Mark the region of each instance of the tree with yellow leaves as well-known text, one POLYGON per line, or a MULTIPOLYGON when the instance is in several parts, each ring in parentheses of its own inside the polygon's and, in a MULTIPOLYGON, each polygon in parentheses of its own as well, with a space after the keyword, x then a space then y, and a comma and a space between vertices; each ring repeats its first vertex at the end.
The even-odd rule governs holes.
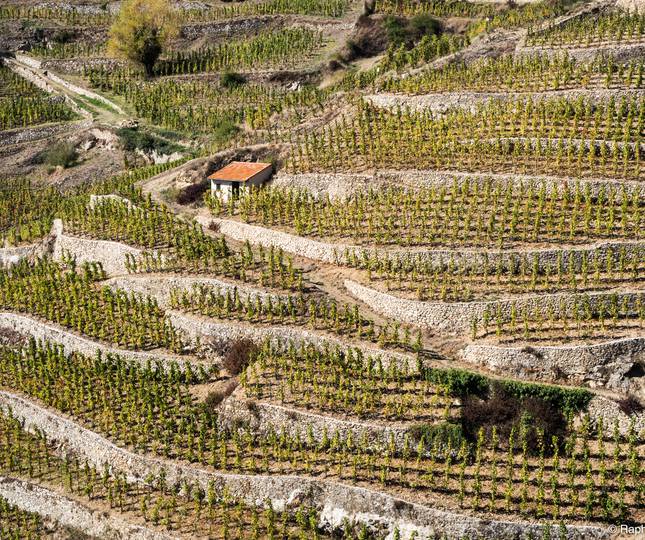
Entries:
POLYGON ((126 59, 139 64, 143 66, 148 76, 153 76, 154 66, 169 39, 175 36, 178 30, 174 12, 168 0, 127 0, 123 3, 117 18, 111 28, 108 49, 113 56, 126 59))

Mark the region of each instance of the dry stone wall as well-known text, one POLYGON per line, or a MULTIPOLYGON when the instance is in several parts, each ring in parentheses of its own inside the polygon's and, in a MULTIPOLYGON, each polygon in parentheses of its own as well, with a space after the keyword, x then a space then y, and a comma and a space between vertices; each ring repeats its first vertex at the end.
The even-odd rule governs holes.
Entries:
POLYGON ((248 296, 252 299, 258 298, 271 298, 273 302, 278 299, 279 295, 274 294, 248 287, 231 284, 218 279, 171 275, 160 275, 138 274, 127 276, 121 276, 109 279, 102 283, 112 288, 139 294, 153 296, 161 307, 169 307, 172 288, 189 292, 195 287, 204 286, 218 290, 223 294, 237 290, 238 294, 244 298, 248 296))
POLYGON ((416 359, 411 355, 373 348, 365 345, 348 343, 342 340, 322 335, 298 327, 246 325, 239 323, 214 321, 209 319, 172 310, 165 312, 173 326, 194 340, 204 341, 209 340, 213 342, 216 349, 225 349, 230 342, 244 338, 249 339, 257 343, 261 343, 268 339, 277 345, 292 342, 297 345, 308 344, 321 347, 327 345, 344 349, 351 346, 361 351, 364 356, 379 357, 386 368, 390 363, 395 363, 401 367, 406 366, 410 369, 415 368, 417 364, 416 359))
POLYGON ((91 194, 88 205, 88 209, 93 209, 98 206, 99 206, 105 202, 111 202, 122 203, 130 210, 138 209, 139 207, 136 205, 129 199, 116 194, 107 194, 101 195, 91 194))
POLYGON ((462 359, 466 362, 484 367, 494 372, 517 378, 551 381, 555 379, 565 379, 594 387, 605 387, 624 392, 629 391, 635 392, 645 397, 643 390, 643 377, 639 375, 639 366, 645 365, 645 339, 640 337, 617 340, 593 345, 562 346, 505 347, 483 344, 469 344, 460 353, 462 359))
MULTIPOLYGON (((605 387, 624 392, 630 391, 639 393, 643 392, 643 379, 639 374, 638 366, 645 366, 645 338, 634 338, 593 345, 558 347, 543 346, 515 348, 481 344, 470 344, 461 353, 465 361, 480 365, 495 372, 523 379, 530 379, 548 382, 559 380, 584 384, 594 387, 605 387)), ((546 309, 547 303, 564 301, 564 305, 571 305, 576 295, 569 294, 539 295, 496 301, 460 303, 446 303, 424 302, 398 298, 375 290, 347 279, 344 285, 352 295, 376 311, 394 320, 431 329, 440 329, 445 332, 468 333, 473 318, 480 320, 486 307, 500 305, 507 318, 513 303, 517 308, 546 309)), ((624 297, 631 306, 636 298, 636 293, 618 292, 619 302, 624 297)), ((604 293, 591 293, 588 296, 591 306, 604 293)))
POLYGON ((48 247, 48 243, 44 241, 40 243, 14 247, 0 248, 0 268, 14 265, 24 259, 30 259, 46 254, 48 247))
POLYGON ((328 195, 333 199, 341 199, 356 192, 365 192, 372 189, 401 186, 413 189, 421 187, 441 187, 456 182, 459 187, 466 180, 472 185, 491 179, 510 183, 515 187, 532 183, 545 186, 547 190, 567 184, 573 189, 578 182, 583 190, 589 187, 592 194, 596 194, 599 190, 611 187, 619 191, 624 188, 630 194, 635 190, 642 191, 641 182, 594 178, 587 179, 502 173, 470 173, 455 171, 415 170, 382 170, 370 175, 345 173, 317 173, 295 174, 279 173, 271 180, 271 185, 282 188, 305 189, 320 197, 328 195))
POLYGON ((247 241, 262 245, 266 247, 274 246, 310 259, 331 263, 337 262, 344 249, 353 249, 355 247, 341 244, 329 244, 266 228, 230 220, 214 218, 205 218, 201 217, 197 220, 203 225, 208 226, 212 221, 221 233, 234 239, 243 242, 247 241))
POLYGON ((616 2, 616 6, 621 9, 625 10, 632 13, 645 13, 645 0, 619 0, 616 2))
POLYGON ((137 258, 142 255, 142 250, 117 242, 87 239, 65 235, 63 231, 63 224, 61 220, 56 219, 52 231, 56 238, 53 251, 53 257, 56 261, 71 255, 79 265, 85 262, 100 262, 107 275, 114 275, 127 274, 128 270, 126 266, 126 254, 137 258))
POLYGON ((18 61, 33 69, 41 69, 41 65, 42 65, 41 61, 37 59, 24 54, 16 53, 15 57, 18 61))
POLYGON ((131 351, 117 348, 92 340, 71 332, 56 324, 43 322, 28 316, 0 311, 0 328, 6 328, 23 335, 31 336, 37 340, 56 343, 62 346, 66 354, 70 354, 74 352, 89 356, 93 356, 100 352, 103 356, 112 355, 119 356, 129 361, 133 361, 145 366, 149 363, 153 364, 157 361, 163 367, 169 367, 173 364, 177 365, 178 369, 183 369, 188 361, 195 367, 205 364, 192 358, 185 358, 180 356, 163 353, 140 351, 131 351))
POLYGON ((364 96, 365 100, 376 107, 395 110, 399 108, 404 109, 408 108, 414 111, 421 111, 428 110, 438 114, 443 114, 452 109, 459 108, 472 112, 476 112, 480 106, 491 101, 516 101, 522 99, 529 99, 536 101, 564 98, 571 99, 583 98, 592 102, 605 101, 613 98, 619 100, 622 96, 637 98, 642 97, 645 93, 641 90, 594 89, 572 89, 570 90, 555 90, 540 92, 477 92, 473 91, 459 92, 431 93, 420 95, 413 95, 382 93, 364 96))
MULTIPOLYGON (((616 242, 601 242, 569 249, 559 248, 544 248, 525 250, 490 250, 486 251, 463 249, 458 251, 445 249, 427 250, 386 250, 376 251, 380 257, 386 254, 390 257, 412 262, 417 260, 434 264, 446 264, 451 260, 463 267, 474 268, 481 267, 486 261, 495 266, 500 259, 504 266, 522 256, 528 256, 532 262, 535 256, 540 270, 548 266, 553 268, 560 256, 567 267, 572 258, 574 267, 579 268, 584 257, 594 253, 604 257, 608 252, 612 252, 617 260, 621 249, 628 258, 633 254, 641 254, 645 248, 645 241, 618 241, 616 242)), ((349 244, 324 242, 268 228, 233 220, 201 217, 197 220, 206 227, 211 221, 216 223, 222 233, 238 241, 249 241, 268 247, 272 246, 281 248, 287 252, 322 262, 334 264, 346 264, 349 256, 354 255, 361 261, 363 254, 372 255, 375 250, 349 244)))
MULTIPOLYGON (((519 296, 510 299, 464 302, 429 302, 399 298, 363 285, 351 280, 345 280, 344 285, 350 294, 376 311, 394 320, 429 329, 438 329, 455 334, 462 334, 470 332, 473 319, 481 321, 485 310, 500 306, 504 320, 509 319, 512 305, 519 309, 544 309, 544 315, 549 304, 571 306, 574 299, 579 298, 580 294, 562 293, 519 296)), ((615 293, 619 301, 626 299, 629 305, 633 305, 638 293, 620 291, 615 293)), ((599 297, 603 300, 606 292, 590 292, 585 294, 592 308, 599 297)))
POLYGON ((645 55, 645 44, 640 43, 632 44, 612 44, 608 43, 587 47, 556 47, 534 46, 519 47, 515 52, 516 55, 527 55, 560 56, 564 54, 579 62, 593 62, 599 54, 610 56, 617 62, 627 62, 633 59, 642 59, 645 55))
POLYGON ((601 242, 570 248, 542 248, 522 250, 515 249, 482 251, 465 249, 457 251, 443 250, 431 250, 412 252, 390 252, 390 256, 406 261, 412 262, 416 261, 442 265, 454 260, 454 263, 467 268, 478 268, 487 263, 496 267, 499 261, 505 268, 513 261, 517 262, 521 257, 527 257, 532 266, 535 257, 538 270, 545 270, 548 266, 552 271, 560 258, 567 269, 571 263, 575 269, 580 269, 584 258, 589 261, 595 254, 604 261, 608 254, 612 254, 614 262, 618 262, 622 250, 628 259, 633 255, 641 256, 645 250, 645 241, 616 241, 614 242, 601 242))
POLYGON ((186 25, 181 30, 181 35, 183 39, 193 40, 205 38, 217 38, 219 39, 233 36, 238 37, 242 34, 260 31, 279 19, 277 17, 269 15, 244 18, 235 18, 223 21, 186 25))
POLYGON ((240 388, 222 403, 218 418, 230 425, 235 425, 238 421, 242 421, 250 426, 254 432, 265 433, 272 431, 283 431, 293 436, 299 435, 305 439, 310 432, 316 442, 324 439, 324 432, 330 439, 336 431, 344 441, 351 432, 353 440, 361 440, 365 437, 368 443, 374 448, 385 448, 391 437, 398 449, 403 448, 405 436, 410 426, 391 422, 382 424, 342 419, 335 416, 317 414, 264 401, 257 401, 251 398, 245 400, 240 388))
POLYGON ((26 143, 56 136, 72 131, 80 131, 89 127, 92 122, 88 120, 77 122, 68 122, 49 124, 35 127, 10 130, 0 132, 0 145, 7 146, 26 143))
MULTIPOLYGON (((218 489, 227 488, 232 497, 242 499, 252 504, 263 505, 270 500, 277 511, 304 503, 313 504, 322 510, 320 525, 330 528, 341 528, 344 517, 367 524, 371 529, 389 533, 388 538, 392 539, 394 528, 398 527, 404 539, 416 530, 419 539, 433 538, 435 534, 442 534, 448 539, 459 539, 470 536, 485 540, 514 540, 541 537, 543 532, 541 525, 518 522, 499 521, 458 514, 407 501, 385 494, 361 488, 328 481, 296 476, 283 476, 243 475, 218 473, 132 453, 115 445, 103 437, 16 395, 0 391, 0 406, 24 420, 26 430, 43 430, 50 439, 58 441, 64 449, 88 459, 91 464, 101 469, 106 462, 113 470, 124 471, 130 481, 144 482, 149 473, 156 477, 163 469, 170 484, 185 480, 198 484, 206 491, 211 480, 218 489)), ((566 538, 580 540, 606 539, 610 537, 608 530, 598 527, 568 526, 566 538)))
MULTIPOLYGON (((36 60, 24 55, 16 54, 16 60, 9 58, 4 59, 4 64, 17 74, 33 84, 38 88, 50 94, 58 94, 57 90, 50 84, 50 80, 54 80, 53 76, 49 75, 49 80, 43 75, 39 74, 36 70, 40 69, 40 61, 36 60)), ((93 120, 91 113, 82 108, 73 100, 69 96, 63 95, 62 97, 67 105, 75 112, 86 119, 90 126, 93 120)))
MULTIPOLYGON (((124 111, 116 104, 101 95, 69 82, 52 72, 48 71, 43 75, 24 68, 15 62, 9 59, 5 60, 8 66, 25 78, 44 90, 51 93, 56 91, 50 86, 50 81, 75 94, 83 96, 90 99, 98 101, 109 107, 121 115, 125 115, 124 111)), ((44 67, 41 61, 24 54, 18 53, 15 56, 15 60, 33 70, 42 70, 44 67)), ((67 102, 80 114, 87 115, 90 114, 79 108, 71 99, 66 98, 67 102)))
POLYGON ((321 198, 328 196, 332 199, 342 200, 350 196, 356 192, 367 192, 370 188, 374 188, 376 181, 374 175, 356 174, 317 173, 291 174, 280 172, 271 179, 271 186, 279 188, 290 189, 302 189, 312 194, 314 197, 321 198))
POLYGON ((634 432, 642 434, 645 430, 645 413, 641 412, 633 414, 628 414, 621 410, 620 406, 617 402, 600 395, 596 395, 590 402, 588 406, 587 412, 593 424, 597 425, 602 418, 603 426, 613 429, 615 422, 618 427, 620 435, 628 436, 633 426, 634 432))
POLYGON ((126 115, 122 108, 101 95, 79 86, 75 85, 53 73, 48 72, 48 77, 54 82, 74 93, 93 100, 99 101, 121 115, 126 115))
POLYGON ((76 501, 63 496, 35 483, 25 481, 4 476, 0 476, 0 496, 11 504, 25 511, 36 513, 63 526, 78 530, 93 537, 108 540, 128 539, 133 540, 170 540, 177 537, 167 534, 150 530, 142 526, 130 524, 122 520, 99 511, 88 508, 76 501))
POLYGON ((105 58, 87 57, 85 58, 59 59, 48 59, 42 62, 41 67, 43 70, 52 71, 65 74, 82 75, 86 69, 116 69, 125 66, 125 62, 111 58, 105 58))
MULTIPOLYGON (((43 80, 45 77, 45 84, 47 79, 74 93, 93 100, 97 100, 101 102, 114 110, 118 113, 124 115, 124 111, 117 105, 101 95, 76 85, 75 85, 51 72, 47 72, 46 77, 36 74, 32 74, 29 80, 36 78, 43 80)), ((44 69, 41 61, 24 54, 16 54, 15 57, 17 61, 33 69, 38 70, 44 69)))

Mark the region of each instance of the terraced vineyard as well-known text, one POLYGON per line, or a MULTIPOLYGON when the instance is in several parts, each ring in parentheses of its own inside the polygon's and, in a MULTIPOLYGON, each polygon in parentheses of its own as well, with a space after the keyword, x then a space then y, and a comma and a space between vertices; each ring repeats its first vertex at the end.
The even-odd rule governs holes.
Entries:
POLYGON ((612 13, 599 17, 586 17, 572 20, 556 27, 549 27, 538 32, 529 32, 527 44, 532 45, 547 45, 551 47, 563 47, 581 45, 587 47, 597 44, 609 42, 632 43, 639 43, 643 41, 645 28, 645 19, 642 15, 632 14, 612 13))
POLYGON ((630 537, 645 520, 644 199, 643 9, 641 0, 563 0, 522 4, 401 0, 274 0, 234 3, 134 0, 56 4, 29 0, 0 6, 0 538, 459 540, 597 540, 630 537))
POLYGON ((6 130, 14 128, 53 122, 68 121, 78 117, 63 100, 50 97, 43 91, 3 66, 0 66, 0 130, 6 130))

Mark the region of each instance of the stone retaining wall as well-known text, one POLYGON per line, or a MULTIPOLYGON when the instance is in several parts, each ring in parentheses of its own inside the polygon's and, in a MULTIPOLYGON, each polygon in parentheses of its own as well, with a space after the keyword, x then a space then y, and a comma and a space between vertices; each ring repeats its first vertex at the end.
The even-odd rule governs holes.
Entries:
POLYGON ((34 512, 64 527, 75 529, 95 538, 116 540, 122 538, 133 540, 169 540, 177 537, 160 532, 151 530, 141 526, 132 524, 104 512, 88 508, 76 501, 63 496, 35 483, 0 475, 0 496, 10 504, 28 512, 34 512))
POLYGON ((271 178, 270 185, 273 187, 287 189, 303 189, 310 193, 315 197, 320 198, 328 196, 332 199, 344 199, 356 192, 366 192, 371 188, 375 188, 377 181, 375 176, 366 174, 320 173, 289 174, 284 172, 280 172, 271 178))
POLYGON ((41 66, 42 70, 53 71, 60 73, 78 75, 82 75, 85 69, 96 69, 100 68, 111 69, 117 69, 126 65, 125 62, 111 58, 84 57, 86 58, 56 59, 47 59, 42 62, 41 66))
MULTIPOLYGON (((95 100, 99 101, 113 109, 120 114, 125 115, 124 111, 117 105, 101 95, 74 84, 62 78, 51 72, 47 72, 46 79, 43 81, 45 77, 38 74, 31 74, 28 79, 36 84, 34 79, 40 79, 42 84, 47 84, 47 79, 76 94, 95 100)), ((17 61, 35 70, 39 70, 43 69, 43 65, 41 61, 24 54, 19 53, 14 56, 17 61)), ((21 68, 11 62, 15 68, 21 68)))
POLYGON ((48 76, 51 80, 72 92, 90 99, 99 101, 121 115, 125 115, 125 112, 121 108, 113 102, 99 94, 96 93, 79 86, 75 85, 53 73, 48 73, 48 76))
POLYGON ((47 250, 47 245, 44 241, 40 243, 14 247, 0 248, 0 268, 13 265, 24 259, 38 257, 44 254, 47 250))
POLYGON ((240 34, 253 33, 262 30, 274 22, 279 20, 278 16, 264 15, 263 16, 240 18, 233 18, 228 20, 186 25, 181 30, 181 35, 183 39, 194 40, 206 37, 224 38, 234 36, 239 37, 240 34))
MULTIPOLYGON (((402 538, 408 538, 414 530, 420 539, 433 537, 434 533, 443 534, 448 540, 472 536, 480 539, 505 540, 542 536, 542 526, 521 522, 498 521, 444 511, 430 506, 413 503, 371 490, 328 481, 296 476, 241 475, 212 472, 159 459, 141 456, 118 447, 103 437, 16 395, 0 391, 0 407, 12 410, 14 415, 24 420, 26 430, 43 430, 49 438, 60 442, 65 450, 78 454, 100 469, 107 463, 114 470, 124 471, 131 481, 143 482, 149 474, 156 476, 164 469, 169 485, 185 479, 207 490, 210 481, 214 482, 216 489, 221 490, 226 487, 232 497, 242 499, 251 504, 263 504, 269 500, 277 511, 304 503, 313 504, 322 510, 321 525, 331 528, 340 528, 344 517, 367 524, 370 529, 389 534, 388 538, 392 539, 394 527, 398 527, 402 538)), ((609 531, 598 527, 568 526, 567 539, 590 540, 610 537, 609 531)))
POLYGON ((372 448, 385 448, 391 436, 399 450, 403 448, 405 434, 409 431, 409 426, 390 422, 386 424, 380 424, 354 420, 341 419, 334 416, 318 414, 255 399, 251 397, 244 399, 242 392, 239 388, 221 404, 218 419, 233 426, 239 420, 246 422, 254 432, 267 433, 272 430, 277 431, 283 431, 293 436, 300 434, 301 438, 306 439, 310 427, 314 440, 321 441, 325 431, 330 439, 336 431, 344 441, 350 432, 354 441, 363 440, 364 435, 372 448))
MULTIPOLYGON (((481 322, 485 310, 501 306, 504 321, 510 320, 510 311, 514 304, 518 310, 528 308, 532 310, 538 308, 543 309, 546 316, 546 306, 562 302, 567 306, 572 306, 573 300, 583 295, 569 293, 537 294, 494 300, 463 302, 433 302, 404 299, 374 289, 350 280, 345 280, 344 285, 350 294, 384 316, 404 323, 429 329, 438 329, 455 334, 466 334, 470 331, 474 318, 481 322)), ((615 291, 592 291, 584 294, 588 298, 592 308, 598 298, 615 291)), ((634 292, 616 291, 619 302, 625 297, 631 306, 639 293, 634 292)))
POLYGON ((613 57, 616 62, 622 63, 634 59, 639 59, 645 57, 645 44, 640 43, 632 44, 611 44, 598 44, 588 47, 556 47, 530 46, 520 47, 515 51, 515 55, 539 55, 558 56, 564 54, 577 61, 582 63, 594 61, 599 54, 613 57))
POLYGON ((53 259, 59 260, 66 256, 74 257, 79 265, 85 262, 100 262, 107 275, 114 275, 127 274, 128 270, 126 266, 126 255, 131 255, 138 258, 144 251, 119 242, 87 239, 78 237, 65 235, 63 231, 63 224, 60 219, 56 219, 51 232, 56 238, 53 251, 53 259))
POLYGON ((272 246, 281 248, 287 252, 297 254, 304 257, 329 263, 336 263, 345 249, 355 249, 354 247, 342 244, 329 244, 279 231, 226 219, 210 218, 201 218, 197 220, 206 227, 212 222, 218 227, 219 232, 236 240, 242 242, 248 241, 268 247, 272 246))
POLYGON ((16 145, 53 137, 72 131, 80 131, 91 126, 91 121, 85 120, 78 122, 67 122, 48 124, 35 127, 22 128, 4 131, 0 131, 0 145, 5 146, 16 145))
POLYGON ((612 187, 619 191, 624 188, 630 194, 637 190, 642 193, 642 183, 637 181, 619 180, 598 178, 580 179, 572 177, 556 177, 544 175, 540 176, 504 173, 469 173, 457 171, 415 170, 380 170, 371 175, 346 173, 321 173, 289 174, 281 172, 272 178, 271 185, 283 188, 305 189, 317 196, 324 196, 328 195, 332 198, 342 198, 356 192, 367 192, 370 188, 375 189, 400 186, 412 189, 423 187, 438 187, 450 185, 456 180, 458 187, 466 180, 472 185, 490 179, 507 182, 518 188, 521 183, 525 186, 529 184, 544 185, 547 190, 567 184, 573 189, 578 182, 583 190, 588 185, 592 194, 596 194, 601 188, 606 189, 612 187))
POLYGON ((17 53, 15 56, 16 60, 24 64, 33 69, 41 69, 42 63, 41 61, 37 59, 24 54, 17 53))
POLYGON ((132 351, 116 348, 90 339, 70 331, 54 323, 44 322, 28 316, 6 312, 0 312, 0 328, 6 328, 24 335, 32 336, 36 340, 52 342, 62 345, 66 355, 75 352, 92 357, 99 352, 103 355, 117 355, 126 360, 136 362, 144 366, 151 363, 159 362, 162 367, 168 367, 172 364, 177 364, 177 369, 184 369, 186 363, 190 363, 194 367, 202 366, 208 367, 209 363, 197 361, 193 358, 185 358, 167 353, 162 353, 142 351, 132 351))
POLYGON ((156 299, 160 306, 166 308, 170 306, 171 289, 183 290, 190 292, 194 287, 203 286, 218 290, 223 294, 237 290, 238 294, 245 298, 249 295, 252 299, 259 297, 264 299, 270 297, 274 302, 280 296, 250 287, 234 285, 218 279, 186 276, 168 275, 135 274, 127 276, 121 276, 105 280, 103 284, 112 288, 144 295, 152 296, 156 299))
MULTIPOLYGON (((544 346, 516 348, 479 344, 469 344, 461 353, 465 361, 483 366, 493 371, 522 379, 530 379, 550 382, 557 380, 611 388, 622 392, 640 390, 642 378, 628 375, 638 365, 645 365, 645 338, 621 340, 602 344, 567 347, 548 347, 544 346)), ((537 295, 508 300, 462 303, 423 302, 398 298, 375 290, 347 279, 344 285, 351 294, 374 310, 394 320, 430 329, 439 329, 445 332, 468 334, 473 318, 480 320, 487 307, 500 305, 507 319, 513 302, 517 308, 545 309, 549 302, 563 300, 566 306, 571 305, 576 295, 570 294, 537 295)), ((638 293, 618 292, 618 299, 626 298, 631 305, 638 293)), ((587 295, 591 305, 605 293, 593 292, 587 295)))
POLYGON ((93 209, 97 206, 99 206, 106 202, 110 203, 111 202, 121 203, 125 205, 129 210, 135 210, 140 208, 136 205, 129 199, 116 194, 101 194, 103 195, 90 194, 88 205, 87 205, 89 209, 93 209))
POLYGON ((635 433, 642 435, 645 430, 645 413, 641 412, 633 414, 627 414, 620 409, 620 405, 617 402, 600 395, 596 395, 590 402, 587 409, 587 412, 593 425, 597 425, 601 419, 606 430, 610 429, 613 431, 614 424, 617 424, 619 432, 622 436, 628 436, 633 426, 635 433))
MULTIPOLYGON (((526 256, 532 265, 534 256, 536 258, 538 270, 542 271, 549 267, 552 271, 561 256, 564 267, 568 268, 571 260, 575 269, 580 269, 585 255, 588 262, 593 255, 597 254, 603 260, 610 252, 613 256, 614 262, 618 262, 621 250, 625 250, 625 254, 628 258, 634 255, 642 255, 645 250, 645 241, 618 241, 614 242, 601 242, 568 248, 539 248, 494 250, 483 250, 461 249, 457 251, 443 250, 407 251, 393 251, 389 252, 390 257, 413 263, 415 260, 437 264, 447 264, 452 260, 461 267, 479 269, 486 263, 496 266, 500 259, 503 266, 507 268, 511 261, 517 261, 520 257, 526 256)), ((341 252, 341 261, 347 256, 341 252)))
MULTIPOLYGON (((53 76, 49 74, 49 80, 44 76, 33 70, 40 69, 40 62, 24 55, 16 54, 16 60, 7 57, 4 60, 5 65, 14 72, 40 89, 47 93, 60 95, 58 91, 50 84, 50 80, 54 80, 53 76)), ((62 95, 62 97, 69 108, 70 108, 77 114, 85 118, 91 125, 93 119, 92 114, 81 107, 72 99, 66 95, 62 95)))
POLYGON ((333 347, 337 346, 343 349, 353 347, 360 350, 364 356, 380 357, 383 364, 386 368, 392 361, 401 367, 406 366, 411 370, 416 368, 417 362, 414 356, 392 351, 386 351, 360 344, 354 344, 331 337, 321 335, 298 327, 247 325, 240 323, 214 321, 214 320, 169 309, 166 314, 172 325, 190 338, 201 341, 210 340, 214 343, 215 349, 227 347, 230 342, 244 338, 249 339, 257 343, 261 343, 268 339, 277 345, 291 341, 296 345, 309 344, 319 347, 326 345, 333 347))
POLYGON ((478 92, 474 91, 433 93, 418 95, 383 93, 363 96, 365 100, 374 106, 387 109, 408 108, 414 111, 420 111, 429 110, 438 114, 443 114, 452 109, 456 108, 465 109, 471 112, 476 112, 479 106, 490 101, 516 101, 522 99, 530 99, 536 101, 564 98, 573 100, 581 97, 592 102, 604 102, 612 98, 619 100, 624 96, 628 98, 638 98, 644 96, 645 92, 641 90, 590 89, 572 89, 568 90, 554 90, 539 92, 478 92))
POLYGON ((640 12, 641 13, 645 12, 645 0, 617 0, 616 5, 618 8, 623 9, 632 13, 640 12))
MULTIPOLYGON (((47 80, 51 81, 59 85, 73 93, 94 100, 98 100, 118 113, 118 114, 125 115, 124 111, 117 105, 108 99, 99 94, 69 82, 52 72, 47 72, 46 76, 35 73, 31 73, 12 62, 8 62, 9 66, 14 70, 21 69, 21 75, 35 84, 49 86, 47 80), (36 83, 37 78, 40 82, 36 83)), ((17 53, 14 59, 32 69, 37 70, 43 69, 43 65, 41 61, 24 54, 17 53)), ((49 87, 49 92, 55 91, 49 87)), ((69 101, 74 102, 70 99, 69 101)))
POLYGON ((376 253, 381 257, 387 254, 391 258, 396 258, 412 262, 417 260, 434 264, 446 264, 452 259, 458 265, 468 268, 481 267, 487 259, 494 266, 501 258, 503 266, 523 255, 531 258, 537 256, 538 267, 541 271, 548 266, 552 269, 561 255, 563 264, 567 266, 572 258, 574 266, 579 269, 584 254, 588 255, 595 253, 603 257, 610 251, 618 258, 619 250, 624 249, 628 258, 635 253, 640 254, 645 248, 645 241, 635 241, 599 242, 583 246, 567 248, 539 248, 492 250, 462 249, 458 250, 440 249, 374 249, 338 242, 325 242, 257 225, 253 225, 234 220, 199 216, 196 221, 206 227, 214 222, 222 234, 241 242, 247 241, 267 247, 278 247, 289 253, 330 264, 346 265, 348 255, 355 255, 360 261, 364 254, 370 255, 376 253))
POLYGON ((631 391, 645 397, 643 377, 639 375, 638 365, 645 366, 645 337, 623 339, 592 345, 568 346, 535 346, 518 348, 481 344, 469 344, 460 353, 461 358, 466 362, 484 367, 505 376, 518 378, 551 381, 564 378, 594 387, 606 387, 624 392, 631 391))

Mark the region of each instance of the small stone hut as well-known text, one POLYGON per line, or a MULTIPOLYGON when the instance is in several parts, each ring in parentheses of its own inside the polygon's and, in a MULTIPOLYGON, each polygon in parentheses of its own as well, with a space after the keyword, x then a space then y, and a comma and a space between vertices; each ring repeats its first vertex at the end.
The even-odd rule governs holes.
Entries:
POLYGON ((273 172, 273 168, 270 163, 250 162, 240 162, 234 161, 212 174, 208 178, 211 183, 211 193, 218 196, 225 202, 232 196, 239 193, 240 189, 244 189, 254 186, 259 186, 266 182, 271 176, 273 172))

